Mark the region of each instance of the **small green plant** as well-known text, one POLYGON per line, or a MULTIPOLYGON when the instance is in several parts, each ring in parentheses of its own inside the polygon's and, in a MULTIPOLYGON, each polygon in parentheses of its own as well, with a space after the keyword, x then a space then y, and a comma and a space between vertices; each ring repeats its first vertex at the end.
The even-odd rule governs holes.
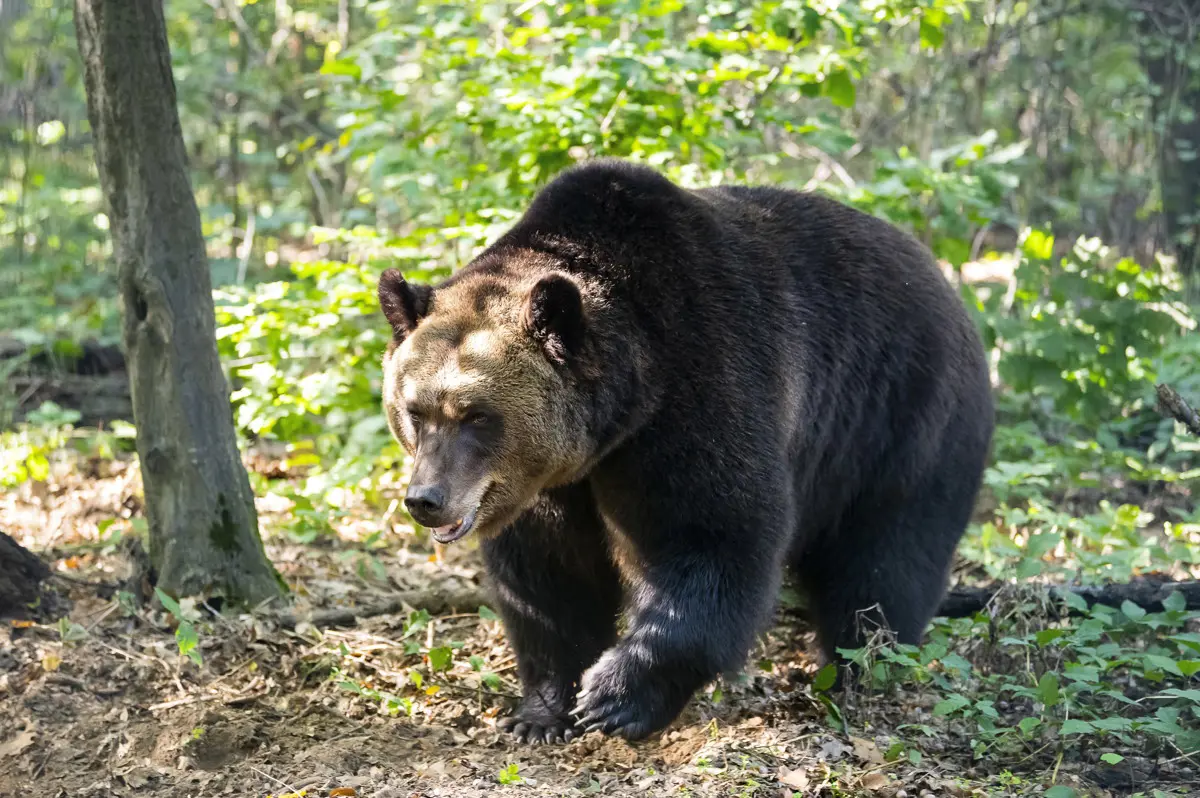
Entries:
POLYGON ((175 635, 180 656, 186 656, 198 666, 203 664, 202 656, 198 647, 199 639, 194 623, 178 602, 159 588, 155 586, 155 592, 161 604, 175 619, 177 623, 175 635))
POLYGON ((521 784, 524 780, 519 774, 519 765, 512 763, 507 765, 498 772, 497 777, 500 784, 507 785, 512 785, 521 784))

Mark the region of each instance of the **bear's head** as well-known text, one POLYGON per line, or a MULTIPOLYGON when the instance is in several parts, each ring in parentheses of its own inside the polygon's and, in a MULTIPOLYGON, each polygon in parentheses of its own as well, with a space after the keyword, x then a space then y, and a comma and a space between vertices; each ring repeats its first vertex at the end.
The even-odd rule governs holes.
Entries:
POLYGON ((577 282, 531 253, 518 268, 463 272, 435 290, 426 285, 409 284, 396 269, 382 273, 378 286, 379 303, 394 333, 384 360, 383 404, 390 430, 415 460, 405 503, 415 521, 430 528, 439 542, 452 542, 473 531, 486 536, 498 533, 533 503, 541 490, 573 480, 591 454, 584 408, 569 384, 573 358, 578 354, 585 336, 585 301, 577 282))

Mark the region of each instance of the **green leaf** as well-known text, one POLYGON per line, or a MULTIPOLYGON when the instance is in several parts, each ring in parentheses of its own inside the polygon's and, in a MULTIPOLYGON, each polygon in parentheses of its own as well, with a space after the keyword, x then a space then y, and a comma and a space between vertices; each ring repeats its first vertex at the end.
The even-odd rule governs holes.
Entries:
POLYGON ((329 60, 324 62, 320 70, 320 74, 329 75, 343 75, 348 76, 357 81, 361 78, 362 72, 361 68, 354 62, 342 60, 329 60))
POLYGON ((1182 593, 1178 591, 1172 591, 1168 597, 1162 602, 1165 610, 1176 612, 1184 612, 1187 608, 1187 604, 1186 599, 1182 593))
POLYGON ((1149 670, 1160 671, 1177 675, 1183 675, 1181 670, 1173 659, 1161 655, 1151 654, 1145 654, 1143 657, 1143 666, 1145 670, 1149 670))
POLYGON ((1069 633, 1067 629, 1045 629, 1035 634, 1035 639, 1039 647, 1043 647, 1054 640, 1058 639, 1065 636, 1069 633))
POLYGON ((1077 791, 1064 785, 1056 785, 1047 789, 1043 794, 1045 798, 1074 798, 1078 795, 1077 791))
POLYGON ((1021 732, 1027 736, 1039 726, 1043 721, 1037 717, 1025 717, 1019 721, 1018 726, 1021 732))
POLYGON ((835 684, 837 675, 837 664, 832 662, 827 664, 818 671, 813 683, 814 689, 818 691, 827 691, 835 684))
POLYGON ((1054 237, 1036 229, 1030 229, 1023 245, 1023 251, 1029 258, 1037 260, 1049 260, 1053 254, 1054 237))
POLYGON ((1140 621, 1147 614, 1146 610, 1126 599, 1120 607, 1122 613, 1131 620, 1135 621, 1140 621))
POLYGON ((1115 753, 1110 752, 1101 755, 1100 759, 1104 762, 1111 765, 1119 764, 1124 758, 1123 756, 1115 753))
POLYGON ((175 632, 179 653, 187 656, 198 665, 202 665, 202 657, 197 647, 199 640, 194 627, 190 622, 181 621, 175 632))
POLYGON ((1185 677, 1191 677, 1200 671, 1200 660, 1177 660, 1175 663, 1178 668, 1180 673, 1185 677))
POLYGON ((1046 708, 1050 708, 1055 706, 1060 702, 1059 689, 1059 680, 1055 674, 1047 672, 1040 678, 1037 688, 1037 695, 1046 708))
POLYGON ((484 620, 494 621, 499 620, 499 616, 491 609, 485 605, 480 605, 478 612, 479 617, 484 620))
POLYGON ((856 97, 856 89, 848 73, 844 69, 827 76, 822 84, 824 93, 837 106, 847 108, 854 106, 856 97))
POLYGON ((450 666, 452 659, 452 654, 453 650, 449 647, 437 647, 429 650, 428 654, 431 670, 437 672, 447 670, 450 666))
POLYGON ((1066 590, 1061 594, 1063 600, 1069 608, 1081 612, 1086 612, 1088 609, 1087 601, 1081 596, 1073 591, 1066 590))
POLYGON ((1060 735, 1090 733, 1095 730, 1091 723, 1076 719, 1069 719, 1063 722, 1060 731, 1060 735))
POLYGON ((183 619, 182 611, 178 602, 156 586, 154 591, 160 602, 168 611, 172 615, 179 620, 183 619))
POLYGON ((944 41, 944 32, 938 27, 932 24, 927 19, 922 18, 920 25, 920 43, 922 48, 936 49, 941 47, 944 41))
POLYGON ((942 701, 935 705, 933 712, 935 716, 943 716, 948 715, 966 706, 970 703, 969 699, 961 695, 954 695, 947 699, 942 701))

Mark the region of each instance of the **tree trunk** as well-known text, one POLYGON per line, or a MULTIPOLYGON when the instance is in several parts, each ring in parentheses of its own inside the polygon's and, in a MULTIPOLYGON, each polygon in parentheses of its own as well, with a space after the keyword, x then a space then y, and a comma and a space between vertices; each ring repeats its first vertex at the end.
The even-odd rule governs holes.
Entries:
POLYGON ((39 594, 39 585, 50 573, 48 566, 37 557, 19 545, 8 535, 0 532, 0 618, 22 613, 23 607, 36 600, 39 594))
POLYGON ((149 552, 163 590, 178 595, 209 593, 254 603, 280 594, 284 586, 263 552, 249 480, 237 448, 228 392, 217 354, 211 284, 199 214, 189 181, 161 0, 76 0, 76 30, 84 65, 89 116, 95 139, 97 166, 110 213, 123 315, 123 331, 149 527, 149 552))
POLYGON ((1181 273, 1191 276, 1200 275, 1200 72, 1194 68, 1194 48, 1200 24, 1200 0, 1181 0, 1175 3, 1149 3, 1133 4, 1140 13, 1141 49, 1143 65, 1158 91, 1153 100, 1153 114, 1158 143, 1158 157, 1164 220, 1170 246, 1176 254, 1181 273))

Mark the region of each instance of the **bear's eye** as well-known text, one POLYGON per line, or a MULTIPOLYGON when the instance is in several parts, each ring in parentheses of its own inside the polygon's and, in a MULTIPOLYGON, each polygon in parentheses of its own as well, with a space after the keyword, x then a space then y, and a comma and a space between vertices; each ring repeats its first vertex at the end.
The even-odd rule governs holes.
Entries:
POLYGON ((464 424, 475 426, 483 426, 489 423, 491 419, 489 415, 481 411, 473 411, 464 418, 464 424))

